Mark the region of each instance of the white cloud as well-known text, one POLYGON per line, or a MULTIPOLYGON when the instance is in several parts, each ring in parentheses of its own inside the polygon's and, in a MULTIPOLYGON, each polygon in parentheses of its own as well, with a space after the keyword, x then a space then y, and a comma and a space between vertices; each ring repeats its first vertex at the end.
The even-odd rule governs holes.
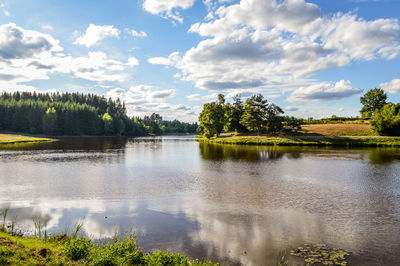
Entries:
POLYGON ((134 57, 130 57, 129 56, 127 65, 131 67, 138 66, 139 64, 139 60, 134 57))
POLYGON ((147 85, 140 85, 134 86, 128 89, 116 88, 107 92, 106 97, 110 97, 114 99, 119 98, 126 103, 126 107, 129 115, 134 116, 141 116, 148 115, 154 112, 161 114, 166 119, 177 119, 185 121, 193 121, 197 119, 197 115, 199 111, 199 108, 178 104, 179 105, 167 103, 166 100, 175 96, 176 95, 176 91, 172 89, 160 90, 155 87, 147 85))
POLYGON ((148 59, 148 62, 151 64, 155 64, 171 66, 176 65, 181 59, 179 52, 173 52, 167 57, 169 58, 161 57, 153 57, 148 59))
POLYGON ((26 82, 43 79, 50 79, 50 74, 57 73, 71 74, 76 77, 97 82, 112 81, 120 81, 124 79, 121 73, 124 69, 124 63, 111 59, 103 52, 89 52, 87 56, 75 57, 61 53, 64 49, 59 45, 59 41, 54 39, 51 35, 38 32, 39 31, 26 30, 12 23, 0 25, 0 80, 6 88, 20 87, 22 82, 26 82))
POLYGON ((192 94, 185 97, 190 101, 200 101, 202 98, 201 94, 192 94))
POLYGON ((89 47, 102 40, 108 37, 119 38, 120 32, 118 29, 111 25, 109 26, 102 26, 91 24, 90 24, 86 31, 84 35, 77 38, 74 44, 84 45, 87 47, 89 47))
POLYGON ((147 37, 147 33, 143 31, 138 32, 133 29, 129 31, 132 36, 137 37, 147 37))
POLYGON ((352 87, 350 81, 341 80, 334 84, 329 82, 323 82, 306 87, 302 87, 295 90, 293 92, 287 99, 290 102, 299 102, 320 101, 337 100, 341 99, 361 93, 361 89, 352 87))
POLYGON ((155 91, 150 94, 150 97, 153 99, 164 99, 169 98, 175 96, 176 92, 175 90, 171 89, 169 90, 163 90, 155 91))
POLYGON ((378 86, 387 92, 393 94, 400 92, 400 79, 394 79, 389 82, 382 83, 378 86))
POLYGON ((148 12, 155 15, 160 15, 163 17, 167 18, 171 18, 181 23, 183 22, 183 18, 178 10, 184 10, 189 8, 193 6, 194 2, 194 0, 144 0, 143 4, 143 8, 148 12))
POLYGON ((59 46, 59 42, 52 37, 52 36, 35 31, 25 30, 13 23, 8 23, 0 26, 0 60, 5 61, 15 59, 22 59, 30 57, 34 57, 46 52, 52 52, 61 51, 64 49, 59 46))
MULTIPOLYGON (((322 14, 317 5, 300 0, 288 0, 284 1, 268 0, 243 0, 227 6, 224 5, 215 10, 211 20, 195 24, 190 27, 189 32, 196 33, 206 38, 182 55, 173 53, 168 58, 162 57, 150 58, 148 62, 156 64, 173 65, 181 72, 175 76, 183 80, 195 82, 196 87, 207 90, 225 91, 230 90, 284 88, 306 87, 310 83, 316 83, 310 77, 323 70, 338 67, 346 66, 356 61, 365 61, 377 59, 393 59, 398 55, 400 48, 400 27, 397 19, 378 19, 367 21, 352 13, 347 14, 339 13, 327 16, 322 14)), ((277 92, 273 97, 279 97, 277 92)), ((206 5, 212 2, 206 1, 206 5)))
POLYGON ((104 81, 117 81, 122 80, 121 74, 116 72, 124 71, 123 63, 119 61, 110 59, 108 57, 104 52, 89 52, 87 57, 79 57, 75 58, 69 57, 65 58, 62 60, 64 64, 59 66, 58 69, 61 72, 71 72, 77 77, 82 78, 88 80, 101 82, 104 81))

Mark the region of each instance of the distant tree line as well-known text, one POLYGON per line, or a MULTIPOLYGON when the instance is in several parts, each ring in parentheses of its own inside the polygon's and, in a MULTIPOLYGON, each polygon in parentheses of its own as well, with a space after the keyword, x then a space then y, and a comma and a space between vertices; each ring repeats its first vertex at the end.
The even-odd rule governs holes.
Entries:
POLYGON ((300 130, 301 120, 293 117, 281 116, 284 112, 280 107, 274 104, 270 103, 260 94, 253 95, 243 103, 239 95, 233 98, 233 103, 225 103, 225 96, 219 93, 217 101, 204 104, 203 109, 199 117, 199 133, 208 138, 219 135, 222 131, 229 132, 253 132, 259 134, 264 133, 275 134, 283 130, 288 130, 295 131, 300 130))
POLYGON ((362 118, 358 116, 354 117, 344 117, 333 115, 331 117, 327 118, 315 119, 313 118, 301 119, 301 123, 304 124, 326 124, 339 123, 355 121, 366 120, 369 118, 362 118))
POLYGON ((197 123, 192 124, 176 121, 163 121, 161 116, 155 113, 150 116, 129 118, 126 113, 126 109, 125 104, 118 99, 114 101, 105 97, 92 94, 66 93, 44 93, 16 92, 14 93, 4 93, 0 95, 0 129, 3 130, 35 134, 58 135, 113 135, 136 136, 144 136, 150 134, 177 133, 195 133, 197 128, 197 123))

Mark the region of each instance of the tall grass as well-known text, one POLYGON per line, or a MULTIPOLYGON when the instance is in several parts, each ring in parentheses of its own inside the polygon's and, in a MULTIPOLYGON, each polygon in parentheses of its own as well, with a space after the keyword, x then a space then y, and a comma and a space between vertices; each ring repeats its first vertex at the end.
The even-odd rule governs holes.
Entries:
POLYGON ((13 216, 15 217, 12 217, 11 222, 11 234, 14 235, 15 231, 15 226, 17 218, 17 216, 13 216))
POLYGON ((85 218, 80 219, 82 220, 77 221, 71 229, 67 225, 64 232, 66 236, 70 237, 72 239, 76 239, 79 233, 81 233, 81 237, 83 234, 83 230, 84 220, 85 218))
POLYGON ((0 229, 2 230, 0 231, 6 232, 6 221, 8 212, 8 208, 7 208, 1 213, 2 219, 2 225, 0 229))
POLYGON ((31 219, 33 220, 34 228, 34 236, 40 238, 38 239, 42 239, 42 235, 43 235, 43 239, 46 240, 48 239, 47 227, 48 221, 49 220, 45 219, 42 220, 40 216, 38 216, 31 219))

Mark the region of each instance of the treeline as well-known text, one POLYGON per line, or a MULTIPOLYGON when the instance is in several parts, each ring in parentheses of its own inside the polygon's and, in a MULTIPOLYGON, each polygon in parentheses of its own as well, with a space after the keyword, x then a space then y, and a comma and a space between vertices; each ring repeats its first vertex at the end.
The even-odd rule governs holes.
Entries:
POLYGON ((136 136, 144 136, 150 134, 175 133, 195 133, 197 128, 197 123, 192 124, 175 121, 163 121, 161 116, 154 114, 143 118, 135 117, 131 118, 127 116, 125 104, 118 99, 114 101, 105 97, 92 94, 66 93, 43 93, 17 92, 12 94, 8 93, 4 93, 0 95, 0 129, 4 130, 34 134, 59 135, 113 135, 136 136))
POLYGON ((353 117, 342 117, 334 115, 330 116, 332 117, 326 118, 317 119, 311 118, 305 119, 301 119, 302 123, 303 124, 330 124, 347 122, 351 122, 363 120, 367 120, 367 118, 360 118, 359 116, 353 117))
POLYGON ((254 132, 258 134, 264 133, 275 134, 281 131, 298 131, 301 126, 301 120, 293 117, 283 116, 283 110, 278 106, 269 102, 260 94, 253 95, 243 103, 240 97, 235 95, 233 104, 225 103, 225 96, 219 93, 218 97, 218 101, 204 104, 203 109, 199 117, 199 133, 205 137, 208 138, 219 135, 222 131, 229 132, 254 132))

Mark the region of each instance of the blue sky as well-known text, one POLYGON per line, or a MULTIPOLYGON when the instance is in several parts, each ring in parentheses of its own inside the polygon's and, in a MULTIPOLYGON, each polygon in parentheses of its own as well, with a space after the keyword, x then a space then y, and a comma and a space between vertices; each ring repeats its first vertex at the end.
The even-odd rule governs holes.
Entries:
POLYGON ((399 20, 400 0, 336 0, 315 0, 311 1, 295 0, 147 0, 93 1, 10 0, 0 2, 0 91, 69 91, 99 94, 114 98, 119 97, 126 102, 129 114, 141 116, 154 112, 160 113, 165 119, 178 119, 186 121, 196 121, 203 103, 216 99, 217 93, 224 93, 229 101, 236 94, 240 94, 245 98, 254 93, 262 93, 270 101, 282 106, 287 115, 319 118, 333 115, 356 116, 360 108, 359 97, 367 90, 376 87, 382 87, 387 91, 390 101, 399 102, 400 98, 400 25, 399 20))

